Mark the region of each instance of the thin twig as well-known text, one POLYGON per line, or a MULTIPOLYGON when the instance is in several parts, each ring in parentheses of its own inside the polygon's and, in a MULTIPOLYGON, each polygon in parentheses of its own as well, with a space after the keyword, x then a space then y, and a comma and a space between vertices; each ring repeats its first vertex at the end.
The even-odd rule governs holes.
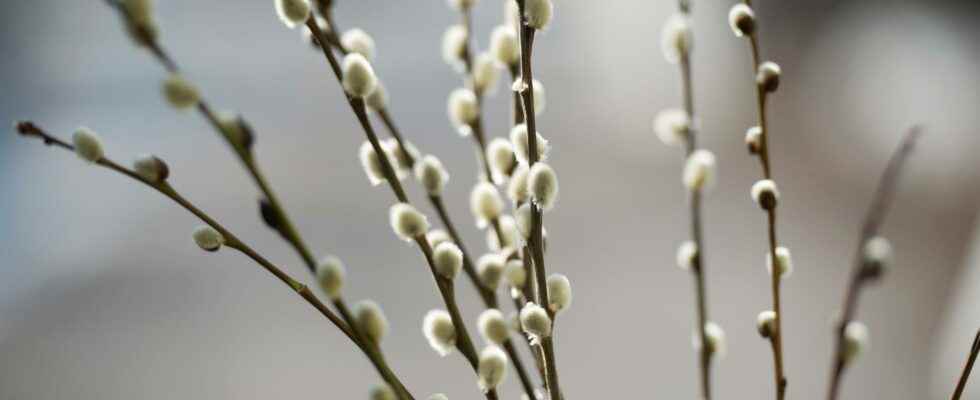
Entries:
POLYGON ((973 341, 969 355, 952 397, 952 400, 959 400, 964 390, 975 362, 980 352, 980 331, 979 329, 973 341))
POLYGON ((898 182, 903 168, 918 138, 921 134, 921 128, 917 126, 911 128, 904 138, 898 150, 892 155, 880 180, 872 201, 861 227, 858 244, 848 285, 845 294, 840 320, 836 328, 836 340, 827 399, 832 400, 837 399, 842 378, 846 366, 843 351, 846 327, 854 319, 861 290, 872 277, 864 272, 864 247, 868 240, 876 236, 892 204, 898 182))
MULTIPOLYGON (((325 317, 365 353, 383 379, 390 383, 401 393, 405 394, 407 399, 414 399, 384 360, 354 334, 350 326, 339 318, 310 291, 308 287, 290 276, 265 258, 211 217, 182 196, 167 181, 155 182, 149 181, 134 171, 119 164, 104 156, 96 164, 114 171, 148 186, 167 197, 220 233, 225 241, 225 245, 241 252, 289 287, 325 317)), ((32 122, 18 122, 17 127, 18 132, 25 137, 36 137, 46 144, 59 147, 69 151, 74 151, 74 146, 49 134, 32 122)))
MULTIPOLYGON (((426 259, 428 265, 453 322, 456 333, 456 346, 471 365, 476 373, 478 365, 478 357, 461 316, 455 297, 452 282, 445 283, 442 277, 436 272, 432 258, 432 250, 425 236, 420 236, 415 240, 426 259)), ((355 98, 344 91, 344 96, 351 108, 378 157, 385 178, 398 201, 407 204, 411 204, 387 157, 380 156, 385 154, 370 122, 363 99, 355 98)), ((317 40, 338 82, 342 82, 343 72, 325 37, 323 32, 316 23, 315 19, 312 15, 306 22, 308 28, 317 40)), ((496 399, 497 395, 495 390, 486 391, 486 397, 491 400, 496 399)))

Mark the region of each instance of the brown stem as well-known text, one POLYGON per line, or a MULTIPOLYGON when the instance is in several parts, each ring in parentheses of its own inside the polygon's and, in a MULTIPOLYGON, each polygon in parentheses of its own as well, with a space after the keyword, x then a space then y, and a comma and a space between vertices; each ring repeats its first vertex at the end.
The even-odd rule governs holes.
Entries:
MULTIPOLYGON (((384 360, 376 355, 352 330, 350 325, 339 318, 311 292, 307 286, 294 279, 254 250, 230 231, 182 196, 166 181, 157 182, 149 181, 133 171, 103 156, 95 164, 110 169, 139 182, 153 189, 167 197, 220 233, 225 241, 225 245, 241 252, 289 287, 324 316, 362 350, 384 379, 388 381, 409 399, 413 398, 384 360)), ((17 131, 23 136, 40 138, 46 145, 52 145, 74 152, 74 146, 49 134, 32 122, 18 122, 17 131)))
POLYGON ((831 400, 837 399, 843 373, 846 367, 843 352, 844 338, 847 325, 854 319, 861 289, 871 276, 864 272, 864 247, 868 240, 876 236, 892 204, 900 174, 912 150, 917 139, 921 134, 921 128, 915 126, 909 130, 897 151, 892 155, 880 180, 872 201, 861 227, 857 250, 854 258, 852 270, 845 294, 841 316, 835 331, 836 335, 831 374, 827 398, 831 400))
POLYGON ((959 400, 964 390, 974 364, 980 352, 980 331, 979 329, 973 341, 969 355, 952 397, 952 400, 959 400))

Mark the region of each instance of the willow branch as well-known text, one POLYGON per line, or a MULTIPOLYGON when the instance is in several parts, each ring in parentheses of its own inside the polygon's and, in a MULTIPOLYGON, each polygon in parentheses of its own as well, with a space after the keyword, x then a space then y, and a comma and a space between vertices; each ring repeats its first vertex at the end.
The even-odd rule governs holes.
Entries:
MULTIPOLYGON (((132 170, 117 163, 105 156, 94 163, 119 173, 151 188, 173 201, 221 234, 225 241, 225 245, 238 251, 254 261, 261 267, 285 284, 325 317, 357 346, 365 353, 383 379, 391 383, 401 392, 407 394, 408 400, 413 398, 384 360, 376 355, 369 347, 354 334, 349 325, 339 318, 311 292, 307 286, 293 278, 261 255, 229 230, 185 198, 166 181, 155 182, 147 180, 132 170)), ((49 134, 32 122, 19 122, 16 129, 22 136, 41 139, 44 144, 61 148, 70 151, 74 151, 74 146, 49 134)))
POLYGON ((867 212, 861 227, 857 250, 853 263, 851 275, 846 290, 839 322, 836 327, 835 346, 830 380, 827 398, 831 400, 837 399, 842 378, 846 365, 843 350, 846 327, 855 317, 861 290, 874 276, 865 273, 864 250, 865 244, 872 238, 876 236, 893 202, 899 178, 917 139, 921 134, 921 128, 914 127, 909 130, 898 149, 891 157, 878 185, 871 204, 867 212))
POLYGON ((959 400, 964 390, 975 362, 980 352, 980 331, 979 329, 973 341, 969 355, 952 397, 952 400, 959 400))

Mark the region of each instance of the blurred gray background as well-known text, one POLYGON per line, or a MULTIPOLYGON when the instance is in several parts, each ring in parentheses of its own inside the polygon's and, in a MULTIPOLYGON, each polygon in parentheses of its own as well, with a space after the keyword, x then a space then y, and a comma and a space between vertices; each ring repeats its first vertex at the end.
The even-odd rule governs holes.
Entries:
MULTIPOLYGON (((980 4, 974 1, 761 1, 757 3, 764 57, 783 66, 783 85, 771 104, 772 160, 781 191, 779 239, 793 250, 797 271, 784 284, 785 347, 790 398, 823 397, 830 364, 831 322, 840 303, 859 224, 876 181, 902 132, 914 122, 928 127, 884 230, 896 247, 897 259, 886 280, 863 296, 859 316, 871 328, 872 346, 844 379, 845 398, 939 399, 948 397, 980 318, 980 239, 973 239, 979 194, 980 4)), ((0 399, 319 398, 363 398, 377 375, 340 333, 281 285, 234 251, 203 254, 189 238, 198 221, 165 199, 121 177, 6 132, 0 142, 0 399)), ((536 74, 547 86, 548 106, 539 129, 553 143, 552 161, 562 182, 559 205, 547 218, 550 269, 570 276, 577 298, 557 326, 558 361, 565 393, 571 399, 622 397, 696 398, 696 358, 690 347, 694 307, 690 276, 674 267, 674 249, 687 235, 685 196, 680 184, 681 154, 660 144, 650 129, 656 111, 680 104, 679 74, 661 55, 659 33, 675 2, 557 0, 555 24, 536 41, 536 74)), ((387 224, 388 189, 369 187, 355 155, 363 136, 322 58, 277 20, 271 0, 233 1, 160 0, 158 10, 164 44, 214 105, 243 112, 257 129, 257 157, 306 238, 318 254, 336 253, 349 264, 349 299, 378 299, 392 322, 392 335, 383 345, 394 367, 419 398, 440 390, 454 399, 478 399, 474 378, 459 354, 442 359, 428 348, 420 331, 423 314, 441 304, 417 250, 395 238, 387 224)), ((125 37, 115 14, 99 1, 7 0, 0 18, 0 120, 33 119, 65 138, 80 124, 101 132, 111 157, 124 161, 141 152, 154 152, 170 162, 173 185, 290 272, 310 282, 297 256, 257 219, 256 190, 226 147, 197 114, 172 111, 158 94, 163 70, 125 37)), ((724 399, 772 397, 770 349, 754 330, 755 313, 770 307, 763 219, 747 192, 759 175, 757 162, 746 155, 741 138, 756 116, 748 47, 726 25, 729 2, 696 1, 694 71, 703 145, 718 154, 719 184, 705 202, 710 317, 727 329, 730 352, 715 368, 715 389, 724 399)), ((375 36, 379 54, 375 66, 391 92, 393 114, 407 136, 425 151, 438 155, 451 170, 450 209, 472 249, 484 249, 465 201, 477 173, 472 144, 453 133, 445 115, 445 96, 460 82, 440 58, 441 32, 457 18, 442 1, 338 1, 337 20, 342 27, 363 27, 375 36)), ((476 9, 475 22, 481 49, 502 15, 501 1, 483 0, 476 9)), ((502 86, 486 109, 490 135, 505 136, 509 97, 502 86)), ((464 314, 474 322, 479 305, 464 282, 464 314)), ((515 375, 509 375, 503 398, 518 399, 515 375)), ((424 205, 419 188, 410 184, 410 197, 424 205)))

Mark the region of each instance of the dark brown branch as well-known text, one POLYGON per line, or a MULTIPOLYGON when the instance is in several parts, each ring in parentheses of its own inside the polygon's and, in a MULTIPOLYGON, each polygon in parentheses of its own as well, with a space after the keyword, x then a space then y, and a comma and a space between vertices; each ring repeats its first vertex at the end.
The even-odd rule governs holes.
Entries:
POLYGON ((850 278, 845 295, 840 319, 836 328, 835 347, 827 399, 832 400, 837 399, 842 376, 846 366, 843 351, 846 327, 855 317, 860 292, 863 286, 875 277, 865 273, 866 264, 864 254, 865 244, 872 238, 876 236, 893 202, 900 175, 915 144, 917 139, 921 134, 921 128, 917 126, 909 130, 897 151, 893 154, 880 180, 876 191, 861 228, 858 244, 850 278))
POLYGON ((980 331, 979 329, 973 341, 969 355, 952 397, 952 400, 959 400, 963 393, 967 382, 971 373, 974 364, 980 352, 980 331))

